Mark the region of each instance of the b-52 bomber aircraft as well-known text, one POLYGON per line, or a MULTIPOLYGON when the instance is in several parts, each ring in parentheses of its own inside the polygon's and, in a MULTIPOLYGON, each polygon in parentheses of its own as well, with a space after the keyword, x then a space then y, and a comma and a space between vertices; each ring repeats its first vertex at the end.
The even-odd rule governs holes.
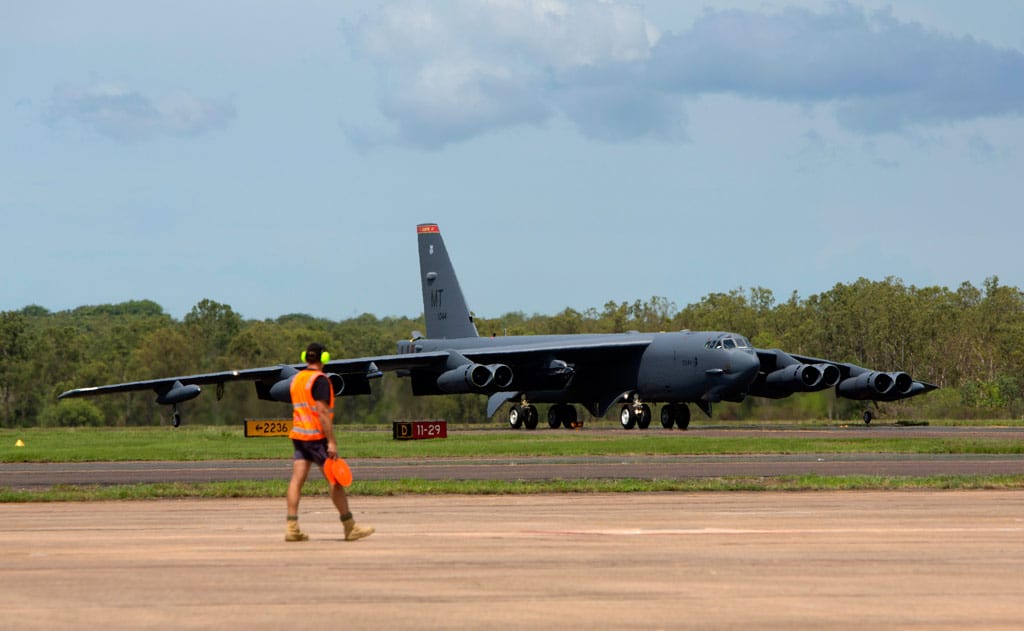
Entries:
MULTIPOLYGON (((648 428, 652 419, 651 404, 661 403, 660 420, 664 429, 689 427, 691 402, 710 418, 714 402, 739 402, 748 396, 775 398, 833 388, 839 397, 869 402, 892 401, 923 394, 938 387, 912 378, 908 373, 877 371, 847 363, 755 348, 744 335, 728 332, 676 332, 479 337, 437 224, 417 225, 418 244, 426 336, 414 331, 411 340, 399 341, 396 355, 330 360, 324 366, 337 396, 370 394, 370 381, 389 371, 408 378, 415 396, 475 393, 488 395, 487 416, 491 418, 504 403, 512 402, 506 417, 511 428, 536 429, 538 421, 537 403, 548 403, 547 421, 550 428, 581 426, 575 405, 581 405, 595 417, 603 417, 612 406, 621 402, 619 417, 622 428, 648 428)), ((254 381, 258 398, 290 403, 290 382, 304 364, 281 365, 141 381, 70 390, 58 396, 64 398, 153 389, 157 403, 174 406, 173 425, 181 423, 177 405, 200 395, 201 386, 216 384, 220 393, 225 382, 243 380, 254 381)), ((871 423, 871 410, 864 412, 864 422, 871 423)))

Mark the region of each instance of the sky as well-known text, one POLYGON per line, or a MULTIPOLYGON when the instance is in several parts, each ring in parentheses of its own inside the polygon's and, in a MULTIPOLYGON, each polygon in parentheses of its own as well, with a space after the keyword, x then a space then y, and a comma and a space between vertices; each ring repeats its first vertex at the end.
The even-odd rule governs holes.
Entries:
POLYGON ((438 222, 471 309, 485 319, 511 312, 546 315, 662 296, 681 308, 711 293, 765 287, 780 301, 822 293, 839 283, 899 277, 906 285, 956 287, 998 276, 1002 284, 1024 287, 1024 0, 598 2, 579 0, 346 2, 309 0, 0 2, 0 312, 37 304, 52 311, 131 300, 153 300, 178 319, 204 298, 228 305, 248 320, 298 313, 340 321, 361 314, 416 317, 422 312, 415 225, 438 222))

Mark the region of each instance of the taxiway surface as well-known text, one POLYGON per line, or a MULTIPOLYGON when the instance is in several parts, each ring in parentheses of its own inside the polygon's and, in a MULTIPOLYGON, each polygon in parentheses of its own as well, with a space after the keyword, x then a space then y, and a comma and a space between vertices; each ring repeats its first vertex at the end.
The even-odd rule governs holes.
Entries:
MULTIPOLYGON (((411 478, 431 480, 469 480, 676 479, 704 477, 810 475, 934 476, 941 475, 1024 475, 1024 457, 1018 454, 882 454, 878 453, 824 454, 797 454, 535 457, 468 458, 347 458, 357 480, 388 480, 411 478)), ((37 489, 58 485, 101 485, 180 482, 193 483, 244 480, 287 480, 292 466, 286 452, 276 460, 167 461, 57 463, 0 463, 0 485, 18 489, 37 489)), ((882 438, 935 437, 970 438, 1024 443, 1024 428, 903 427, 893 426, 802 430, 768 430, 752 428, 700 429, 700 436, 759 436, 788 435, 806 438, 838 439, 868 435, 882 438)))
POLYGON ((1024 613, 1024 496, 1016 491, 903 491, 897 492, 726 493, 353 498, 357 518, 378 528, 372 538, 347 544, 326 497, 304 498, 300 523, 313 539, 299 544, 283 542, 283 500, 170 500, 146 502, 0 504, 0 607, 4 628, 35 629, 85 628, 364 629, 656 629, 660 628, 863 629, 953 628, 1019 629, 1024 613))

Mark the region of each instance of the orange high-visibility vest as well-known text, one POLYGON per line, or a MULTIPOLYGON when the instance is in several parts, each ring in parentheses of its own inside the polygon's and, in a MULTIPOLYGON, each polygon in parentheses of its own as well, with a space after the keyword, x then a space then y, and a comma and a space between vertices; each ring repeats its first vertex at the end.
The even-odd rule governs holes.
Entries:
MULTIPOLYGON (((293 439, 309 441, 323 439, 327 436, 323 432, 312 391, 315 380, 321 376, 325 376, 323 372, 315 370, 302 370, 293 378, 290 388, 290 392, 293 408, 293 426, 289 436, 293 439)), ((335 396, 331 388, 330 400, 327 406, 333 408, 335 396)))

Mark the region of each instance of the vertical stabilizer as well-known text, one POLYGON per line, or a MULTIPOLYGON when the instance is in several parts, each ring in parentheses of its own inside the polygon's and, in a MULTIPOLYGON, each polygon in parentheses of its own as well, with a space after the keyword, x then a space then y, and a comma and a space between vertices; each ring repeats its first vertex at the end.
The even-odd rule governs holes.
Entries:
POLYGON ((417 230, 426 335, 427 339, 447 339, 477 337, 478 333, 460 287, 440 233, 439 227, 435 224, 419 224, 417 230))

